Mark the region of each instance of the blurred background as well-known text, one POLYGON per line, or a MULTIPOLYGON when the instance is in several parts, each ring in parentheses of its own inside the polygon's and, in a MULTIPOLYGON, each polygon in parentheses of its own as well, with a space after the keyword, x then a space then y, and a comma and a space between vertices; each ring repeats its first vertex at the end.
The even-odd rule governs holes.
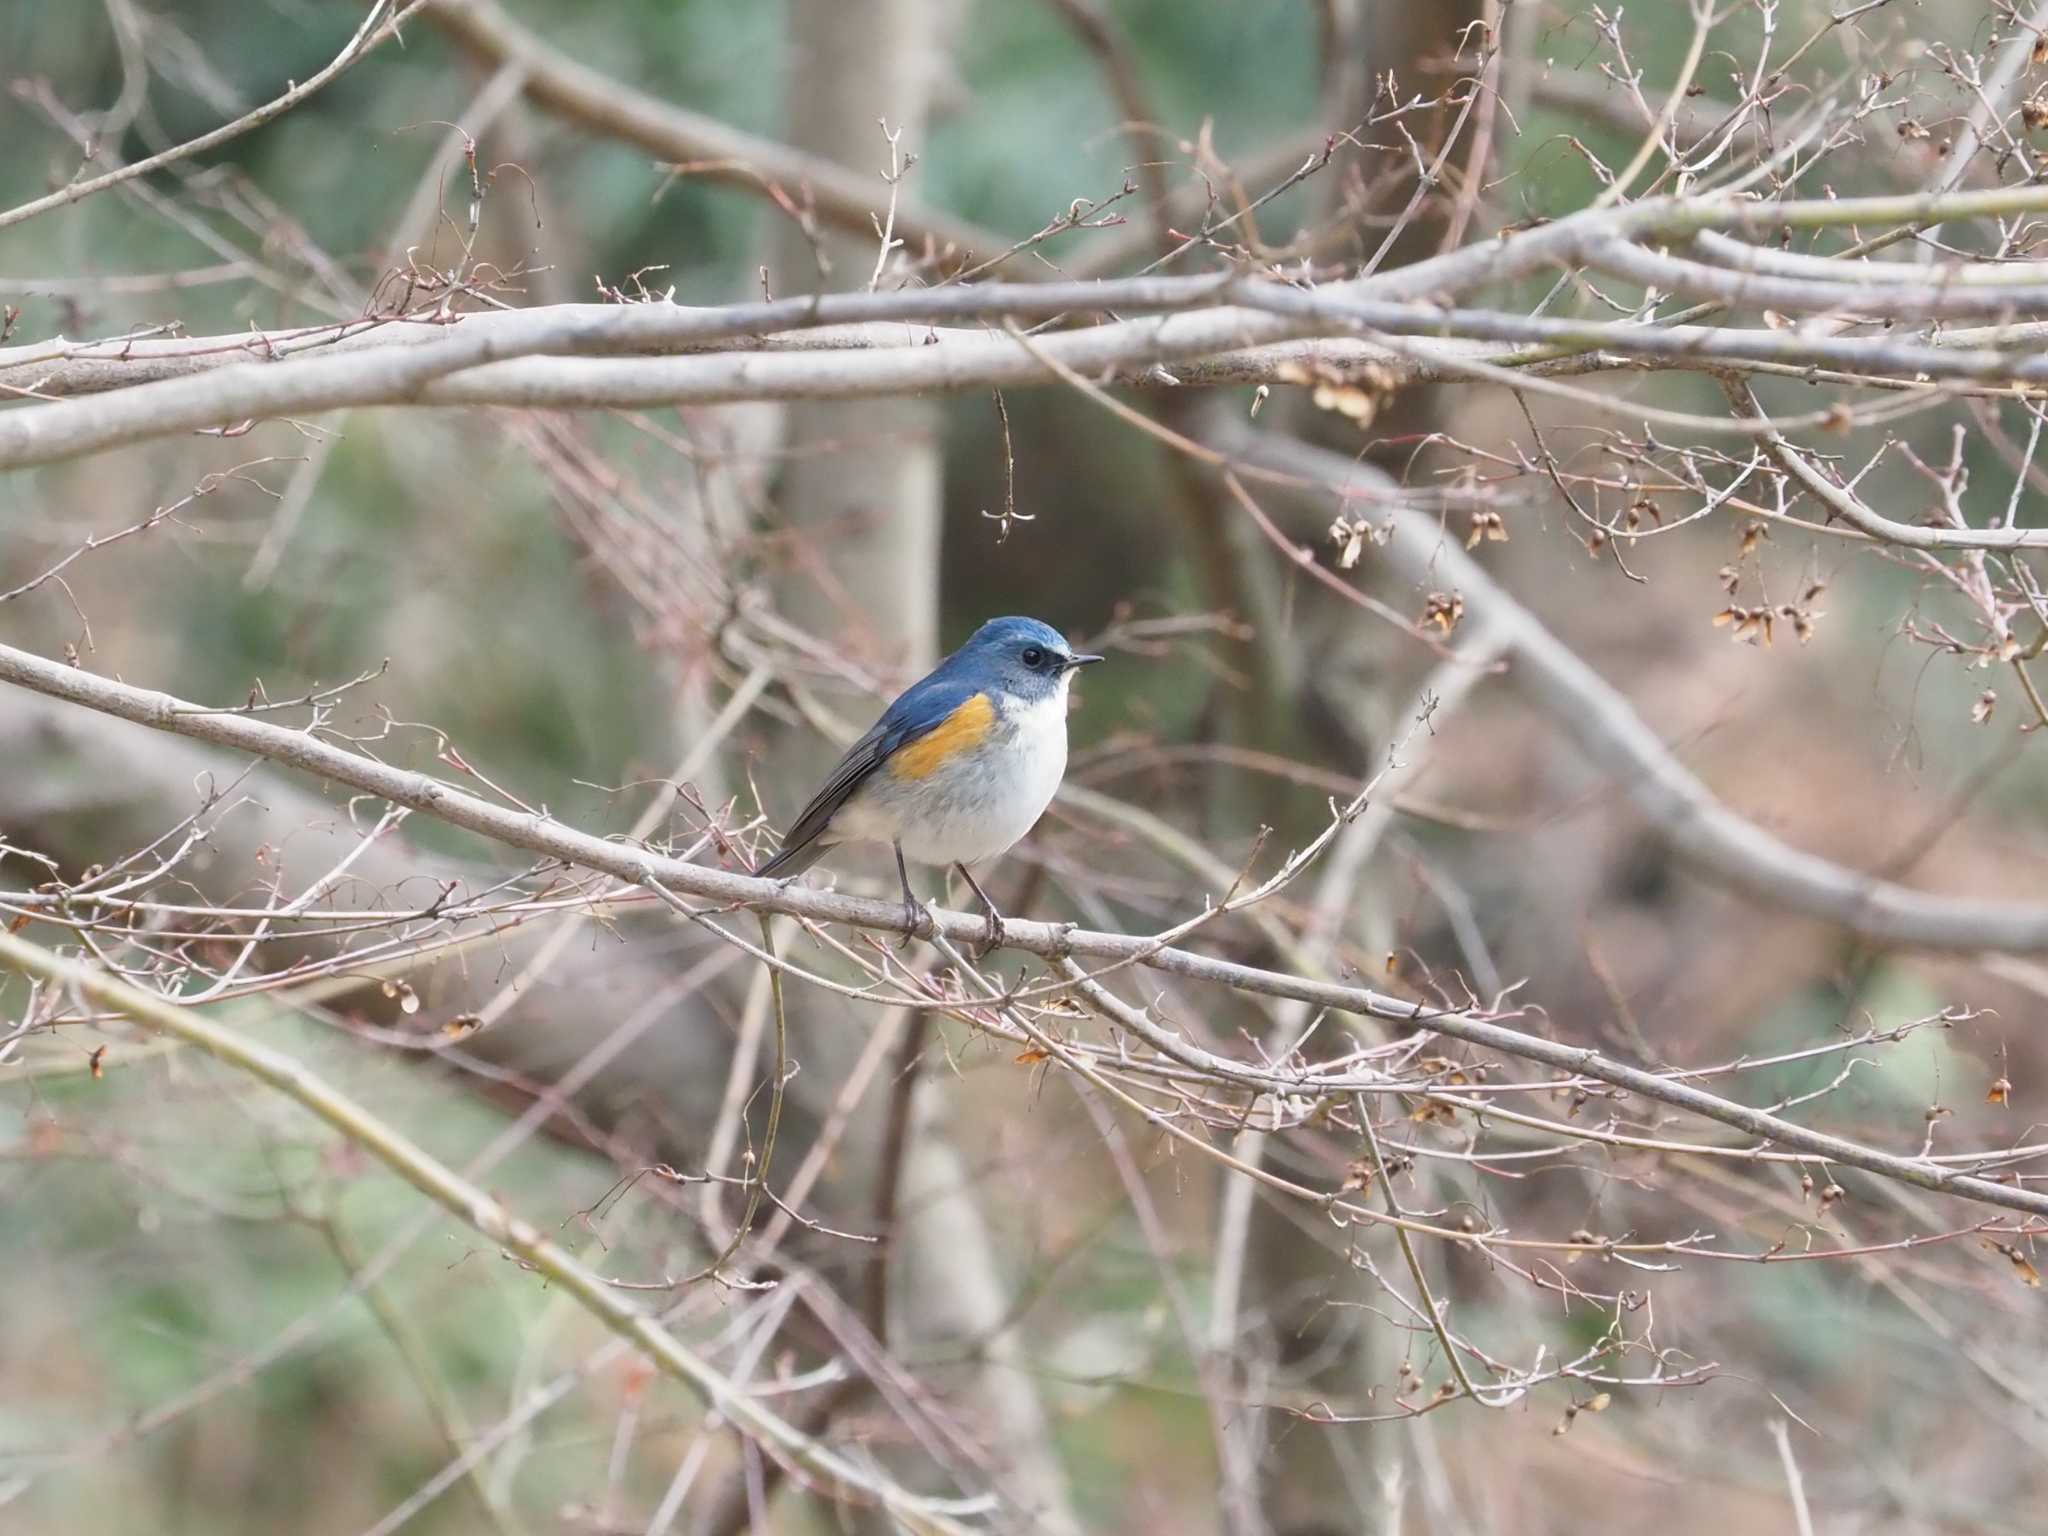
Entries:
MULTIPOLYGON (((1414 1204, 1553 1239, 1581 1232, 1832 1258, 1775 1264, 1543 1254, 1523 1268, 1456 1245, 1420 1245, 1461 1326, 1514 1367, 1600 1355, 1630 1385, 1556 1379, 1496 1411, 1465 1400, 1416 1415, 1447 1376, 1429 1329, 1386 1298, 1408 1275, 1385 1233, 1342 1233, 1308 1205, 1231 1195, 1217 1166, 964 1024, 818 994, 794 999, 790 1110, 769 1173, 813 1192, 744 1285, 694 1282, 742 1203, 730 1190, 635 1176, 650 1164, 736 1175, 762 1131, 766 989, 748 958, 642 899, 587 906, 590 888, 418 816, 394 826, 341 790, 10 690, 0 694, 0 887, 132 877, 192 965, 219 977, 270 891, 295 894, 377 830, 325 903, 362 923, 261 945, 250 979, 316 963, 320 979, 236 990, 216 1012, 292 1053, 622 1281, 804 1427, 924 1487, 1001 1489, 1000 1529, 1572 1531, 1655 1513, 1667 1533, 1794 1528, 1778 1421, 1822 1531, 2036 1531, 2048 1422, 2038 1281, 1969 1225, 1993 1213, 1844 1176, 1826 1201, 1791 1167, 1592 1146, 1538 1159, 1505 1128, 1417 1119, 1414 1204), (404 924, 450 883, 557 894, 469 925, 404 924), (841 1234, 890 1232, 888 1265, 841 1234)), ((0 608, 0 640, 190 700, 288 699, 353 680, 334 720, 376 756, 448 774, 602 835, 653 837, 738 868, 705 828, 777 828, 881 702, 992 614, 1034 613, 1111 658, 1078 688, 1068 794, 990 884, 1005 910, 1142 933, 1191 916, 1250 859, 1267 871, 1395 755, 1413 761, 1326 935, 1336 971, 1426 998, 1511 995, 1526 1028, 1656 1067, 1815 1054, 1724 1078, 1716 1090, 1764 1106, 1827 1090, 1813 1121, 1903 1153, 2031 1140, 2048 968, 1887 951, 1700 878, 1545 712, 1496 675, 1470 680, 1417 728, 1433 649, 1308 579, 1185 458, 1069 387, 914 398, 598 412, 366 410, 153 443, 0 476, 0 592, 108 535, 134 530, 0 608)), ((1031 243, 993 277, 1210 271, 1222 256, 1343 268, 1398 262, 1582 207, 1632 154, 1681 67, 1693 30, 1680 8, 1464 0, 1186 5, 1167 0, 617 0, 600 7, 509 1, 431 7, 309 100, 221 149, 0 233, 6 347, 128 334, 234 335, 448 302, 475 309, 661 296, 696 305, 868 285, 878 238, 817 185, 760 175, 709 123, 853 169, 910 235, 884 284, 957 273, 949 231, 1031 243), (1396 221, 1453 125, 1476 201, 1396 221), (1484 156, 1458 109, 1486 71, 1484 156)), ((560 1296, 258 1084, 108 1019, 0 1055, 0 1529, 23 1532, 804 1531, 881 1521, 791 1485, 560 1296)), ((1958 590, 1909 558, 1716 513, 1641 542, 1597 540, 1539 463, 1554 454, 1605 518, 1632 501, 1675 526, 1702 498, 1638 489, 1647 429, 1561 401, 1469 384, 1405 387, 1364 427, 1281 388, 1257 420, 1383 467, 1430 509, 1446 487, 1495 486, 1506 534, 1474 552, 1732 808, 1802 849, 1933 891, 2018 900, 2048 891, 2047 775, 2018 686, 1929 640, 1970 623, 1958 590), (1811 614, 1811 635, 1730 633, 1728 571, 1811 614)), ((366 11, 342 0, 0 0, 0 208, 233 120, 334 59, 366 11)), ((1896 192, 1931 177, 2009 20, 2005 5, 1919 0, 1834 25, 1820 0, 1728 7, 1686 101, 1704 118, 1806 39, 1779 111, 1880 76, 1891 96, 1788 194, 1896 192)), ((1971 516, 2038 521, 2026 405, 1957 399, 1829 442, 1851 473, 1893 436, 1936 466, 1962 454, 1971 516)), ((1244 998, 1180 991, 1185 1027, 1248 1056, 1275 1022, 1244 998)), ((1253 410, 1251 386, 1118 395, 1175 432, 1253 410)), ((1724 414, 1710 378, 1634 372, 1588 382, 1648 406, 1724 414)), ((1358 1147, 1304 1125, 1263 1152, 1287 1175, 1334 1186, 1358 1147)), ((1335 572, 1330 499, 1274 497, 1286 532, 1335 572)), ((1861 488, 1904 522, 1934 495, 1896 451, 1861 488)), ((1220 954, 1287 967, 1270 929, 1235 917, 1200 936, 1220 954)), ((1343 579, 1418 620, 1428 597, 1367 554, 1343 579)), ((887 858, 853 854, 842 886, 893 891, 887 858)), ((1777 410, 1822 409, 1810 382, 1760 387, 1777 410)), ((1303 889, 1271 914, 1299 942, 1315 918, 1303 889)), ((1530 309, 1553 274, 1491 297, 1530 309)), ((1987 152, 1982 185, 2030 174, 1987 152)))

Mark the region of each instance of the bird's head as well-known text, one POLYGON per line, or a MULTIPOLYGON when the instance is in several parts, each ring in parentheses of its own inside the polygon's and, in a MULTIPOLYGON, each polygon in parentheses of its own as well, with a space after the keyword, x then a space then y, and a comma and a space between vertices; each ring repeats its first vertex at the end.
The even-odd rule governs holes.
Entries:
POLYGON ((1102 656, 1076 653, 1060 633, 1041 621, 1024 617, 1002 617, 985 622, 956 653, 956 662, 1001 690, 1031 702, 1062 691, 1073 670, 1102 660, 1102 656))

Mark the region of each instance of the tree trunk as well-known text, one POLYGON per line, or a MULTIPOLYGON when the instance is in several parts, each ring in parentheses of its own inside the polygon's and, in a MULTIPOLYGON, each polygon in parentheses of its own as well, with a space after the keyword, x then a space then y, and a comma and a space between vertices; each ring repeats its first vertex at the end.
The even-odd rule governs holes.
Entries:
MULTIPOLYGON (((942 503, 939 408, 926 400, 890 400, 796 403, 785 413, 784 465, 777 496, 783 523, 799 544, 796 557, 777 583, 777 606, 798 625, 841 641, 889 676, 906 680, 935 661, 939 646, 939 563, 942 503)), ((949 1139, 935 1097, 944 1089, 929 1084, 917 1092, 895 1208, 905 1213, 887 1240, 894 1345, 910 1359, 971 1346, 972 1363, 924 1373, 990 1451, 1007 1525, 1037 1531, 1074 1531, 1063 1472, 1031 1376, 1021 1370, 1008 1286, 960 1154, 949 1139)), ((787 141, 800 150, 874 172, 876 221, 887 220, 893 134, 896 159, 919 154, 955 8, 935 0, 790 0, 787 141)), ((786 219, 776 235, 769 287, 779 296, 817 290, 885 289, 900 282, 894 255, 879 266, 881 235, 862 236, 786 219)), ((802 1023, 808 1057, 833 1083, 843 1079, 864 1041, 846 1028, 844 1010, 828 1004, 802 1023)), ((827 764, 827 754, 792 737, 778 765, 802 765, 782 782, 783 807, 792 807, 827 764)), ((871 1103, 851 1139, 847 1160, 875 1170, 884 1115, 871 1103)))
MULTIPOLYGON (((1240 1300, 1218 1319, 1217 1343, 1230 1345, 1252 1395, 1362 1400, 1370 1387, 1390 1379, 1395 1365, 1355 1304, 1380 1305, 1368 1280, 1267 1202, 1257 1201, 1247 1180, 1224 1184, 1218 1231, 1244 1248, 1240 1300)), ((1289 1415, 1251 1411, 1233 1423, 1225 1453, 1223 1514, 1228 1536, 1303 1536, 1316 1531, 1356 1529, 1381 1497, 1381 1475, 1411 1441, 1360 1426, 1307 1429, 1289 1415)), ((1358 773, 1370 772, 1402 700, 1401 685, 1390 681, 1384 630, 1358 623, 1355 611, 1303 584, 1288 606, 1301 642, 1283 646, 1275 633, 1262 634, 1258 650, 1322 658, 1288 678, 1268 677, 1267 735, 1251 745, 1358 773)), ((1392 70, 1403 99, 1445 91, 1452 77, 1424 70, 1456 55, 1464 28, 1481 14, 1480 0, 1399 6, 1365 0, 1333 0, 1326 7, 1324 106, 1332 130, 1362 131, 1378 83, 1392 70)), ((1370 439, 1408 439, 1436 426, 1435 390, 1411 389, 1401 393, 1370 429, 1370 439)), ((1369 952, 1385 950, 1393 925, 1381 892, 1367 877, 1347 911, 1346 936, 1369 952)), ((1431 254, 1444 235, 1444 221, 1424 211, 1385 252, 1380 271, 1431 254)), ((1300 433, 1355 454, 1363 446, 1354 423, 1296 402, 1300 433)), ((1362 220, 1339 254, 1362 261, 1380 251, 1385 228, 1362 220)), ((1405 179, 1374 203, 1373 214, 1397 214, 1408 201, 1414 182, 1405 179)), ((1236 519, 1233 536, 1247 546, 1259 543, 1236 519)), ((1383 451, 1397 465, 1408 449, 1397 445, 1383 451)), ((1320 1043, 1338 1049, 1344 1036, 1332 1031, 1320 1043)), ((1285 825, 1275 805, 1261 820, 1285 825)), ((1440 115, 1447 131, 1455 109, 1440 115)))

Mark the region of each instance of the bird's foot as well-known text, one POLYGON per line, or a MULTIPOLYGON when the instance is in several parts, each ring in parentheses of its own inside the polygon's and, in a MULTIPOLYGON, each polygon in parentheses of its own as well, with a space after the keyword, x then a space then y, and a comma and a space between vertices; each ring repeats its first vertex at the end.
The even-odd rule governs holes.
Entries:
POLYGON ((1006 945, 1007 939, 1005 924, 1001 912, 976 886, 976 894, 981 897, 986 923, 985 935, 979 940, 973 952, 974 960, 980 961, 993 951, 1006 945))
POLYGON ((1006 930, 1001 912, 973 876, 965 864, 955 864, 956 871, 963 877, 983 908, 987 924, 986 933, 974 951, 974 958, 978 961, 1007 942, 1006 930))
POLYGON ((993 951, 1007 944, 1006 928, 1001 914, 991 906, 986 913, 986 933, 974 951, 975 960, 980 960, 993 951))

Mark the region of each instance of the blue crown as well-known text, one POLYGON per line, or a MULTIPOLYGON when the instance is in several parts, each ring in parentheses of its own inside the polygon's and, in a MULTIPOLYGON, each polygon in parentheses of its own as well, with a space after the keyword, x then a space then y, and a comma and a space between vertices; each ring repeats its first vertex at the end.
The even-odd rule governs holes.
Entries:
POLYGON ((1033 642, 1061 654, 1066 652, 1066 641, 1060 633, 1041 621, 1029 617, 1009 616, 991 619, 978 628, 961 649, 968 650, 1008 649, 1033 642))

